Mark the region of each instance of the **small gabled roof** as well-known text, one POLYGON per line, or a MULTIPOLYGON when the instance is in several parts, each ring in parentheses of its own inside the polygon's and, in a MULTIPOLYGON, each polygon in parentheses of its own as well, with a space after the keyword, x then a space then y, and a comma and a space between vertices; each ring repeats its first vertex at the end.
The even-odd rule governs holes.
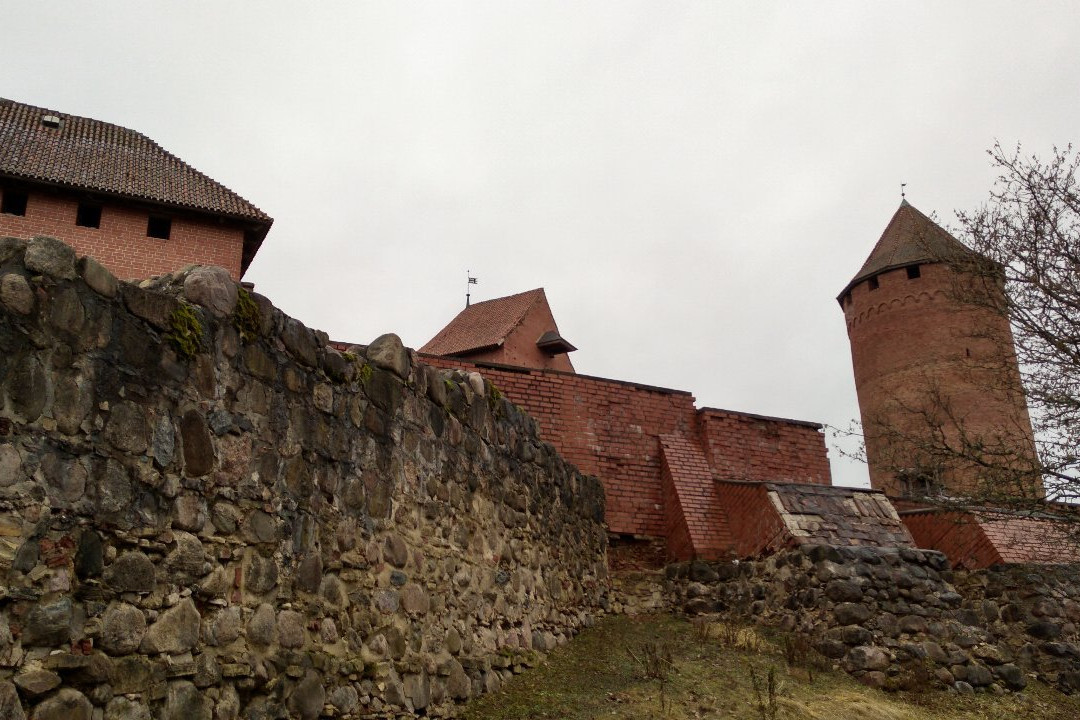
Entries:
POLYGON ((447 325, 421 348, 421 352, 437 355, 466 355, 499 348, 510 334, 524 319, 529 310, 541 303, 547 307, 546 295, 542 287, 526 292, 477 303, 466 307, 447 325))
POLYGON ((838 295, 838 300, 853 287, 862 281, 886 271, 916 264, 938 262, 945 258, 972 252, 940 226, 909 203, 903 200, 867 259, 856 275, 838 295))
POLYGON ((110 123, 51 110, 0 98, 0 177, 47 184, 230 218, 247 223, 250 228, 245 246, 243 268, 247 266, 273 221, 266 213, 225 186, 200 172, 141 133, 110 123))

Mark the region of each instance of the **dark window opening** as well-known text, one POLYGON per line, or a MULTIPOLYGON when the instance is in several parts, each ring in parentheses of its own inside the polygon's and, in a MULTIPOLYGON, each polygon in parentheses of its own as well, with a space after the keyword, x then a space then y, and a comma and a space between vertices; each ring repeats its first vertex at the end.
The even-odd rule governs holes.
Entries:
POLYGON ((873 291, 879 289, 879 282, 877 276, 870 278, 868 282, 869 286, 869 290, 873 291))
POLYGON ((945 491, 940 471, 924 468, 915 468, 899 471, 898 476, 901 496, 913 498, 940 496, 945 491))
POLYGON ((850 306, 852 303, 852 298, 850 290, 849 292, 845 293, 843 297, 843 302, 844 306, 850 306))
POLYGON ((9 190, 5 190, 0 201, 0 213, 21 216, 25 216, 27 207, 28 197, 27 193, 18 191, 9 190))
POLYGON ((169 239, 171 231, 171 218, 156 216, 150 216, 148 221, 147 232, 148 237, 163 239, 169 239))
POLYGON ((77 210, 76 225, 83 227, 94 228, 99 228, 100 226, 102 207, 99 205, 84 203, 79 203, 77 210))
POLYGON ((907 277, 909 279, 918 279, 921 275, 920 266, 916 265, 906 267, 907 277))

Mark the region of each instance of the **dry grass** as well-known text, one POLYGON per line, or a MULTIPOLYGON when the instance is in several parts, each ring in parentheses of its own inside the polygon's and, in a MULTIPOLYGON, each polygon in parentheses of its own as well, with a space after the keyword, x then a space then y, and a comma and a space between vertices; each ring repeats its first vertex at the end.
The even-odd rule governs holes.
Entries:
POLYGON ((463 714, 468 720, 559 720, 664 718, 668 720, 716 719, 760 720, 769 707, 767 679, 771 668, 774 672, 775 718, 794 720, 1071 720, 1080 717, 1080 701, 1034 682, 1024 694, 962 696, 942 691, 890 694, 863 687, 841 672, 819 667, 810 672, 786 662, 791 654, 782 637, 771 637, 756 630, 714 622, 706 628, 668 615, 642 618, 610 617, 553 653, 541 667, 514 678, 501 692, 475 700, 463 714), (660 643, 671 650, 671 672, 664 685, 664 712, 660 714, 659 682, 642 666, 640 649, 660 643), (757 675, 764 703, 759 702, 752 676, 757 675))

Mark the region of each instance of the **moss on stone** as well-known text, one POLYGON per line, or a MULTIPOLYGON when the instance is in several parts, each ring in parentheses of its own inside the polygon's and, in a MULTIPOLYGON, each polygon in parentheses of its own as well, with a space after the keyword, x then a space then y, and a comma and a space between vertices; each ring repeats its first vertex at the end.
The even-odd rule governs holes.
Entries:
POLYGON ((373 367, 369 364, 365 362, 360 367, 357 374, 362 384, 367 385, 374 373, 373 367))
POLYGON ((258 306, 247 290, 240 288, 238 292, 238 299, 233 315, 233 324, 244 341, 250 341, 255 339, 259 333, 260 321, 260 314, 258 306))
POLYGON ((497 417, 501 415, 502 411, 502 402, 504 395, 495 384, 489 381, 487 387, 487 401, 490 409, 497 417))
POLYGON ((165 337, 181 357, 190 360, 201 351, 204 332, 201 320, 197 312, 192 306, 182 302, 170 316, 170 330, 166 333, 165 337))

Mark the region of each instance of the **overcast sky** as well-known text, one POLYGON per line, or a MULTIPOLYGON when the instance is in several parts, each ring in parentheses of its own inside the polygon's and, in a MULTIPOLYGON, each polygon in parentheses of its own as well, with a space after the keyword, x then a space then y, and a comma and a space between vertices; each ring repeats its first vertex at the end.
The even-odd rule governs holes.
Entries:
MULTIPOLYGON (((262 208, 276 221, 246 277, 283 310, 339 340, 366 342, 390 330, 418 348, 464 305, 466 270, 479 278, 474 302, 544 286, 562 334, 580 349, 572 357, 578 372, 693 391, 700 405, 846 425, 858 415, 845 323, 834 298, 859 268, 898 205, 902 181, 914 206, 946 222, 985 199, 993 177, 985 151, 996 140, 1040 153, 1080 138, 1080 12, 1069 2, 565 2, 96 2, 21 2, 6 10, 0 50, 0 96, 135 128, 262 208)), ((830 449, 835 482, 863 485, 866 470, 830 449)))

